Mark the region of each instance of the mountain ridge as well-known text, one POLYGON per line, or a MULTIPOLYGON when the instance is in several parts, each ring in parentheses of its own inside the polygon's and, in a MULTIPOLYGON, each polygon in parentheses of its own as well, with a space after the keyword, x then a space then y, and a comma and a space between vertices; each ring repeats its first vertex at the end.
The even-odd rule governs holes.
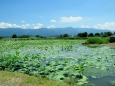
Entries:
POLYGON ((77 28, 67 27, 65 28, 49 28, 51 29, 47 28, 33 29, 29 29, 15 28, 6 28, 4 29, 0 28, 0 36, 8 37, 13 35, 14 34, 19 35, 17 36, 24 35, 28 35, 33 36, 37 35, 48 36, 54 36, 67 33, 67 34, 72 35, 77 35, 79 33, 84 32, 91 33, 95 33, 106 32, 110 30, 103 30, 92 28, 77 28))

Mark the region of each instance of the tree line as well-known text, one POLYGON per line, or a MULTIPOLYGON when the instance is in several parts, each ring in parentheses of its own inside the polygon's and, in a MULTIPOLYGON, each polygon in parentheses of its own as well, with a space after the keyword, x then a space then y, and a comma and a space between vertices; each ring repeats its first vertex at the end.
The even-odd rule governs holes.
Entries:
POLYGON ((93 37, 97 36, 102 37, 107 37, 112 35, 115 34, 115 31, 114 33, 110 32, 106 32, 96 33, 89 33, 89 34, 86 32, 82 32, 84 33, 78 33, 77 36, 80 37, 93 37))
MULTIPOLYGON (((96 36, 101 37, 108 37, 114 34, 115 34, 115 31, 114 33, 110 32, 105 32, 97 33, 93 33, 81 32, 83 33, 79 33, 76 35, 72 37, 98 37, 96 36)), ((60 35, 57 37, 62 38, 71 37, 67 34, 62 34, 64 35, 60 35)))
MULTIPOLYGON (((12 38, 30 38, 32 36, 26 35, 17 36, 15 33, 14 35, 13 33, 12 38)), ((40 35, 36 35, 35 37, 40 38, 44 38, 44 37, 40 35)))
MULTIPOLYGON (((77 33, 79 34, 72 36, 75 37, 97 37, 95 36, 102 37, 107 37, 112 35, 115 34, 115 31, 114 33, 110 32, 106 32, 96 33, 91 33, 83 32, 81 33, 77 33)), ((27 35, 17 36, 18 35, 14 34, 13 33, 12 38, 29 38, 31 36, 27 35)), ((73 37, 66 33, 64 34, 62 34, 56 37, 60 38, 73 37)), ((35 37, 40 38, 45 38, 45 37, 40 35, 36 35, 35 37)))
MULTIPOLYGON (((80 38, 85 37, 98 37, 96 36, 101 37, 108 37, 114 34, 115 34, 115 32, 113 33, 108 31, 108 32, 94 33, 89 33, 85 32, 79 33, 73 36, 72 36, 68 34, 67 33, 56 36, 53 37, 59 38, 63 38, 76 37, 82 37, 80 38)), ((15 34, 14 34, 10 37, 13 38, 29 38, 33 36, 28 35, 24 35, 18 36, 15 34)), ((40 38, 47 38, 45 36, 37 35, 36 35, 33 37, 40 38)), ((5 37, 0 37, 0 39, 4 38, 5 37)))

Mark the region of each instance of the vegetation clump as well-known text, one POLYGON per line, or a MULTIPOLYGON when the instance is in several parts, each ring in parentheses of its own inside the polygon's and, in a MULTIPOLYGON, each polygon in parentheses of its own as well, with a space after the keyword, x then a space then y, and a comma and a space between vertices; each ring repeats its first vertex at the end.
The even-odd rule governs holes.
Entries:
POLYGON ((109 38, 105 38, 97 37, 91 37, 90 39, 89 37, 85 43, 86 44, 102 44, 109 43, 109 38))
POLYGON ((18 35, 14 34, 13 33, 12 38, 17 38, 17 36, 18 35))
MULTIPOLYGON (((108 75, 113 76, 115 75, 114 70, 115 72, 115 67, 114 59, 115 61, 114 54, 115 50, 105 46, 104 47, 90 48, 86 46, 83 46, 82 43, 84 43, 84 40, 61 40, 57 39, 59 40, 25 40, 16 40, 18 41, 12 40, 0 40, 0 53, 1 51, 0 58, 0 70, 17 72, 26 73, 24 74, 33 75, 39 77, 46 78, 52 80, 56 80, 66 82, 70 84, 71 84, 71 86, 77 85, 75 86, 85 86, 88 84, 87 79, 88 79, 87 76, 91 76, 99 78, 99 77, 108 76, 108 75)), ((48 85, 46 86, 50 86, 52 85, 48 85)), ((102 40, 101 37, 100 40, 102 40)), ((103 40, 105 40, 104 37, 103 40)), ((105 39, 108 40, 108 38, 105 39)))
POLYGON ((43 78, 32 76, 28 76, 30 75, 15 72, 1 71, 0 72, 0 86, 68 86, 70 85, 64 82, 51 80, 43 78))
POLYGON ((0 39, 4 38, 0 36, 0 39))
POLYGON ((19 38, 29 38, 31 36, 27 35, 23 35, 21 36, 17 37, 19 38))
POLYGON ((115 85, 115 81, 111 81, 109 82, 113 85, 115 85))

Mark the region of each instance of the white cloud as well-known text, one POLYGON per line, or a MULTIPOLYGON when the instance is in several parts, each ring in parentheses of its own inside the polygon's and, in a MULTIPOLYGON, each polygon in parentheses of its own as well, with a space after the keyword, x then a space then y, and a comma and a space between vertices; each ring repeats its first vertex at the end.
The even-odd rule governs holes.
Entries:
POLYGON ((90 26, 86 25, 81 25, 80 28, 92 28, 90 26))
POLYGON ((24 24, 20 25, 8 23, 2 22, 0 22, 0 28, 4 28, 2 29, 7 28, 20 28, 27 29, 29 28, 38 29, 42 27, 44 25, 40 23, 36 24, 24 24))
POLYGON ((23 20, 19 22, 25 23, 25 21, 23 20))
POLYGON ((30 24, 26 24, 20 25, 8 23, 2 22, 0 22, 0 28, 23 28, 24 29, 32 27, 31 26, 30 24))
POLYGON ((56 22, 56 20, 50 20, 50 22, 56 22))
POLYGON ((115 22, 105 22, 105 23, 93 25, 94 26, 82 25, 79 27, 84 28, 93 28, 100 29, 105 30, 103 29, 110 30, 115 30, 115 22))
POLYGON ((43 27, 43 24, 39 23, 37 24, 33 24, 34 28, 35 29, 39 29, 43 27))
POLYGON ((107 23, 99 24, 95 25, 94 28, 101 29, 106 29, 111 30, 115 30, 115 22, 105 22, 107 23))
POLYGON ((24 25, 20 25, 19 28, 21 28, 26 29, 31 27, 31 25, 29 24, 22 24, 24 25))
POLYGON ((66 23, 69 22, 77 22, 83 19, 82 17, 75 17, 72 16, 68 17, 62 17, 60 18, 60 22, 66 23))
POLYGON ((55 25, 51 25, 46 28, 56 28, 55 25))
POLYGON ((19 26, 15 24, 6 23, 4 22, 0 22, 0 28, 18 28, 19 26))

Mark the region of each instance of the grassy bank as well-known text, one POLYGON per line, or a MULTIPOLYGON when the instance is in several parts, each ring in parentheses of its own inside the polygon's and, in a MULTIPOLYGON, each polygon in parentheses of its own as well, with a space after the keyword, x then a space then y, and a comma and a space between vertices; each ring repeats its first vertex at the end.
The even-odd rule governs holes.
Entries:
POLYGON ((43 78, 39 78, 34 76, 30 76, 25 74, 12 72, 2 71, 0 71, 0 86, 70 86, 68 84, 61 81, 56 81, 50 80, 43 78))
POLYGON ((107 37, 89 37, 85 43, 86 44, 104 44, 109 43, 109 40, 111 40, 107 37))

